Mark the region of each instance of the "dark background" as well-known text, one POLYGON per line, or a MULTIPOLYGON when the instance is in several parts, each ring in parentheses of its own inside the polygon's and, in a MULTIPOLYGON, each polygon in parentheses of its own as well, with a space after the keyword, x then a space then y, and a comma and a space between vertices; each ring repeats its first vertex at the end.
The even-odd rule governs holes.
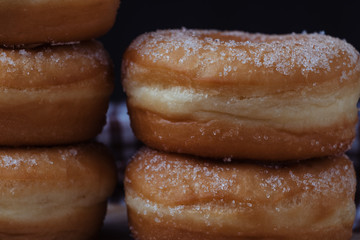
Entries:
POLYGON ((274 34, 288 33, 305 31, 310 32, 325 31, 326 34, 340 38, 345 39, 359 50, 360 46, 360 1, 326 1, 326 3, 297 1, 289 1, 282 3, 271 1, 243 1, 239 0, 227 1, 184 0, 180 1, 176 0, 121 0, 120 6, 115 25, 109 33, 100 38, 113 59, 115 67, 116 83, 116 88, 112 99, 116 101, 124 99, 124 94, 121 88, 120 77, 121 58, 126 48, 135 37, 143 33, 160 29, 165 29, 187 27, 185 28, 236 30, 274 34))

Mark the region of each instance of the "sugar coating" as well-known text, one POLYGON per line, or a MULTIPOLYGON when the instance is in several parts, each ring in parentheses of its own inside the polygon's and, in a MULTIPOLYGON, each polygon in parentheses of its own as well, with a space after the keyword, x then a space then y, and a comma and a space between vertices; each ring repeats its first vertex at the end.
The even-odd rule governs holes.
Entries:
POLYGON ((224 238, 257 238, 262 239, 266 236, 274 239, 279 236, 289 239, 297 233, 306 229, 310 229, 315 232, 346 225, 351 229, 352 215, 355 208, 353 201, 356 183, 355 174, 351 161, 345 157, 337 157, 284 164, 255 164, 214 161, 210 159, 202 159, 189 156, 163 153, 144 148, 133 158, 128 166, 125 181, 126 201, 131 218, 130 225, 134 224, 131 230, 136 236, 138 227, 151 222, 157 227, 164 229, 181 229, 184 233, 200 232, 210 234, 218 234, 224 238), (226 231, 226 236, 221 235, 226 231))
MULTIPOLYGON (((59 45, 40 47, 32 49, 8 49, 4 48, 0 49, 0 68, 9 73, 22 72, 29 75, 33 72, 37 72, 39 74, 46 74, 47 69, 50 65, 56 68, 63 68, 68 60, 82 60, 88 69, 90 67, 94 68, 100 65, 106 66, 110 64, 105 49, 101 47, 101 44, 93 41, 90 46, 77 43, 69 45, 59 45)), ((79 71, 83 71, 83 69, 79 69, 79 71)))
POLYGON ((67 161, 71 160, 72 159, 78 155, 78 153, 77 149, 73 148, 69 148, 71 149, 59 150, 60 155, 62 160, 67 161))
MULTIPOLYGON (((7 168, 17 170, 21 167, 21 168, 25 168, 29 167, 31 168, 39 165, 40 164, 44 164, 53 165, 54 163, 49 154, 45 152, 41 153, 32 154, 31 151, 27 152, 28 151, 22 151, 19 153, 8 152, 4 151, 5 152, 0 153, 0 168, 7 168)), ((74 148, 65 148, 60 150, 59 148, 58 153, 60 157, 63 161, 70 161, 76 165, 77 161, 73 159, 79 154, 78 149, 74 148)))
POLYGON ((30 153, 30 151, 27 155, 26 152, 16 153, 12 153, 6 154, 8 153, 4 152, 0 154, 0 168, 5 168, 14 170, 18 170, 21 168, 28 169, 32 169, 40 164, 42 164, 53 165, 54 163, 47 153, 33 154, 30 153))
POLYGON ((164 154, 148 149, 143 149, 133 158, 136 168, 131 170, 136 177, 126 178, 127 182, 133 184, 136 180, 143 184, 142 188, 149 192, 153 199, 172 199, 186 205, 189 198, 196 199, 200 202, 222 202, 248 208, 256 207, 258 203, 268 200, 268 204, 276 203, 280 206, 287 204, 298 204, 304 199, 313 199, 320 198, 324 195, 336 197, 341 196, 353 197, 356 182, 352 165, 348 159, 336 157, 317 161, 293 163, 288 165, 274 164, 251 164, 231 162, 220 162, 206 161, 189 157, 164 154))
POLYGON ((298 71, 305 77, 312 73, 325 73, 336 70, 340 68, 347 67, 342 74, 342 80, 346 79, 351 73, 351 68, 355 65, 359 58, 357 51, 349 44, 343 40, 325 35, 324 33, 276 35, 253 34, 237 31, 193 30, 182 29, 180 30, 161 30, 145 34, 139 37, 131 44, 130 49, 136 50, 141 57, 147 57, 155 63, 159 61, 173 61, 172 63, 181 65, 191 62, 195 58, 199 60, 197 64, 200 69, 207 69, 218 61, 221 61, 224 65, 223 69, 217 72, 220 78, 225 77, 238 70, 234 63, 254 66, 255 68, 264 68, 271 72, 275 71, 283 75, 292 75, 298 71), (342 63, 335 63, 336 58, 342 57, 342 63), (177 59, 171 59, 171 54, 176 54, 177 59))
POLYGON ((13 155, 15 156, 6 155, 2 155, 0 158, 0 167, 3 168, 10 168, 16 170, 21 166, 30 167, 36 166, 38 164, 36 158, 31 157, 26 159, 22 157, 18 154, 13 155))

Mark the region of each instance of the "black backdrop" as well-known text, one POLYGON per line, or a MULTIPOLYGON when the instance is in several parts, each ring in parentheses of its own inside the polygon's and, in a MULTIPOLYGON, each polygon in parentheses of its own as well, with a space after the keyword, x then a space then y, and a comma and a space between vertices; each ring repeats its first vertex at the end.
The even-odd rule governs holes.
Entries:
POLYGON ((274 33, 286 33, 307 31, 312 32, 325 31, 326 34, 338 37, 346 40, 360 50, 360 1, 326 1, 325 3, 297 1, 290 0, 285 3, 276 3, 272 1, 246 1, 236 0, 230 1, 180 0, 122 0, 120 6, 115 24, 111 31, 100 39, 104 44, 114 61, 116 81, 116 88, 113 95, 113 100, 118 101, 124 99, 124 94, 121 88, 120 79, 120 69, 122 56, 126 48, 135 37, 143 33, 159 29, 182 28, 200 28, 230 30, 241 30, 251 32, 274 33))

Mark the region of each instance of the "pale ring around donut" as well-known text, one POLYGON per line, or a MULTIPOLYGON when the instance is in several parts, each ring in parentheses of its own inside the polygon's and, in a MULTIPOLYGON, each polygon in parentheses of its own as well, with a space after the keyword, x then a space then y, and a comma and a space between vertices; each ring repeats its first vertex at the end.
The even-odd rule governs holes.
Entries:
POLYGON ((12 49, 0 48, 0 146, 38 145, 51 145, 75 143, 92 139, 101 131, 106 119, 106 113, 109 103, 109 99, 114 87, 113 70, 111 59, 101 43, 94 41, 89 41, 76 44, 43 46, 29 49, 12 49))
POLYGON ((189 240, 193 239, 242 240, 257 239, 278 240, 282 239, 303 240, 315 239, 320 240, 350 240, 352 233, 352 226, 355 215, 355 205, 354 201, 356 182, 355 172, 351 161, 345 156, 336 156, 283 164, 257 164, 246 162, 222 162, 185 155, 165 153, 143 148, 134 157, 127 167, 125 179, 125 191, 130 229, 136 240, 163 240, 174 239, 189 240))
POLYGON ((0 184, 1 194, 0 203, 1 207, 0 216, 0 239, 7 240, 47 240, 51 239, 84 240, 95 239, 102 227, 107 205, 107 199, 114 191, 117 179, 115 161, 103 145, 96 143, 83 144, 44 148, 0 148, 0 184))
POLYGON ((197 30, 162 30, 144 34, 135 39, 125 53, 122 67, 124 88, 127 95, 128 107, 133 129, 136 136, 147 145, 160 150, 221 158, 226 157, 256 159, 266 161, 278 161, 318 157, 341 153, 348 150, 355 136, 355 126, 357 122, 357 103, 360 93, 360 54, 347 42, 321 33, 277 35, 253 34, 235 31, 197 30))

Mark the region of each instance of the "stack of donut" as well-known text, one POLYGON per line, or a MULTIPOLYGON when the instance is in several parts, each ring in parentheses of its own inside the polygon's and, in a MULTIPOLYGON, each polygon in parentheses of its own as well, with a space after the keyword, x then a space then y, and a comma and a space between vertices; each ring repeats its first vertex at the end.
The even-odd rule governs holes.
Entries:
POLYGON ((107 199, 113 192, 116 182, 115 164, 112 157, 104 146, 93 141, 105 123, 105 116, 113 86, 112 62, 102 44, 93 39, 106 33, 114 23, 119 0, 109 0, 19 1, 0 1, 0 4, 0 161, 0 206, 0 239, 77 239, 90 239, 95 237, 102 225, 106 209, 107 199))
POLYGON ((147 145, 136 154, 127 167, 125 181, 125 190, 130 228, 135 238, 156 240, 175 239, 294 239, 298 240, 321 239, 351 239, 355 210, 354 200, 356 180, 353 165, 344 153, 350 146, 355 136, 355 127, 357 120, 357 101, 360 95, 360 55, 348 42, 321 33, 277 35, 253 34, 236 31, 194 30, 176 30, 164 30, 144 34, 135 39, 125 53, 122 67, 123 81, 132 128, 136 136, 147 145))

